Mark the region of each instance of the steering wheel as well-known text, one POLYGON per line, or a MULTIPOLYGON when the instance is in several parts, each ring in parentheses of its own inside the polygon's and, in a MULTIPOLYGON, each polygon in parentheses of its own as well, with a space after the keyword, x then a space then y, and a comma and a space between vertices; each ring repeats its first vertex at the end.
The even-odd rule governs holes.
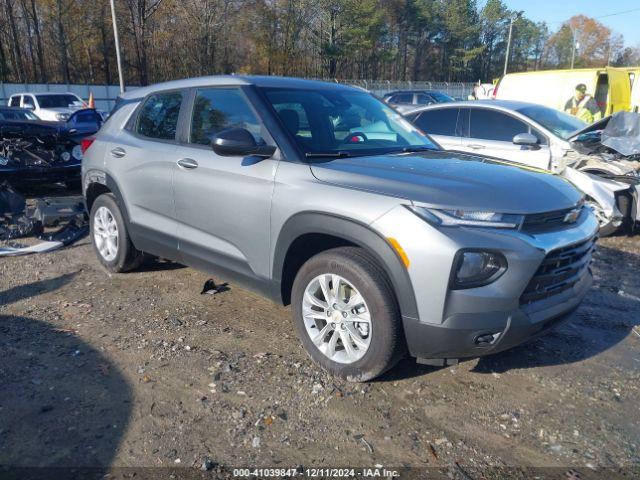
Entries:
POLYGON ((365 133, 358 131, 350 133, 349 133, 345 139, 345 143, 363 143, 368 142, 368 138, 365 133))

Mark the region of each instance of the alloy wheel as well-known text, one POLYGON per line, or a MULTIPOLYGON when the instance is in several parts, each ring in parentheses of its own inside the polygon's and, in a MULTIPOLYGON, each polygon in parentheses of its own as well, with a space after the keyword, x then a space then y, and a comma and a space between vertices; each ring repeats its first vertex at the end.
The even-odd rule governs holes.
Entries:
POLYGON ((96 211, 94 217, 94 242, 101 256, 108 262, 112 261, 116 258, 118 251, 118 227, 115 219, 112 213, 107 207, 101 206, 96 211))
POLYGON ((358 291, 349 281, 337 274, 321 274, 310 281, 305 290, 302 303, 302 312, 305 329, 309 337, 319 350, 328 358, 338 363, 349 364, 360 360, 366 353, 370 345, 372 332, 372 325, 370 312, 364 299, 358 291))

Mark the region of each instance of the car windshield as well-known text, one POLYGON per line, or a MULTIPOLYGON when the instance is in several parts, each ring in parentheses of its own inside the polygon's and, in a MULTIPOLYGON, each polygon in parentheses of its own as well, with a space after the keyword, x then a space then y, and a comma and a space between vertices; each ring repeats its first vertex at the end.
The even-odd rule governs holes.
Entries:
POLYGON ((0 113, 0 119, 13 120, 37 120, 40 118, 32 112, 28 110, 2 110, 0 113))
POLYGON ((530 118, 544 127, 559 137, 566 140, 570 138, 572 133, 587 126, 587 124, 581 120, 566 113, 542 106, 529 106, 518 109, 520 113, 530 118))
POLYGON ((379 154, 404 151, 434 150, 439 148, 425 135, 418 130, 400 115, 385 104, 368 93, 354 90, 340 89, 321 89, 317 90, 274 88, 261 88, 268 100, 275 110, 284 126, 308 157, 319 156, 349 156, 379 154))
POLYGON ((77 97, 73 95, 67 95, 69 94, 61 95, 46 94, 44 95, 37 95, 36 97, 40 108, 64 108, 72 106, 82 106, 83 102, 77 97))
POLYGON ((429 95, 433 97, 438 103, 442 103, 453 102, 456 100, 450 96, 440 92, 429 92, 429 95))

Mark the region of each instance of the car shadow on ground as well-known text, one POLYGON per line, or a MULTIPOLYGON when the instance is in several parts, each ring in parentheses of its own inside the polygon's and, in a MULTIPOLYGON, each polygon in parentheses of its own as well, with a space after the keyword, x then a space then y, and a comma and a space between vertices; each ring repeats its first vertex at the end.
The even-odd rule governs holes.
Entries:
POLYGON ((137 272, 150 272, 169 271, 187 268, 187 267, 181 264, 168 260, 155 257, 149 255, 145 255, 142 265, 135 270, 137 272))
MULTIPOLYGON (((108 467, 114 458, 130 418, 133 397, 131 389, 124 377, 101 352, 83 341, 71 330, 61 329, 33 318, 2 314, 0 318, 0 381, 2 393, 0 397, 0 475, 13 475, 15 467, 108 467)), ((10 289, 0 293, 0 305, 4 305, 58 289, 73 278, 71 274, 10 289)))
MULTIPOLYGON (((607 247, 598 246, 596 275, 599 279, 587 295, 581 306, 571 319, 532 341, 503 352, 467 361, 477 361, 472 371, 478 373, 500 373, 515 369, 522 369, 575 363, 598 355, 617 345, 630 335, 640 334, 640 281, 632 278, 640 270, 640 256, 607 247), (622 273, 621 265, 625 266, 622 273)), ((394 381, 429 374, 441 368, 415 364, 415 360, 410 358, 402 361, 395 367, 380 378, 381 381, 394 381)))

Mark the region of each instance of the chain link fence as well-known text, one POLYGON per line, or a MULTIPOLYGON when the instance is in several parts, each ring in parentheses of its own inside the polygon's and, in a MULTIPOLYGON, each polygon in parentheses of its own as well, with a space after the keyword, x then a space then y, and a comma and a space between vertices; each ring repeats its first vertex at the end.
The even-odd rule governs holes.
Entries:
MULTIPOLYGON (((69 92, 74 93, 85 100, 88 100, 90 92, 93 93, 97 109, 107 111, 111 110, 119 93, 119 87, 114 85, 84 84, 26 84, 4 83, 0 82, 0 105, 6 105, 10 96, 17 93, 28 92, 38 93, 55 92, 64 93, 69 92)), ((351 85, 363 88, 380 97, 389 92, 396 90, 438 90, 455 98, 466 100, 469 94, 473 92, 474 83, 449 82, 437 82, 423 81, 417 82, 405 81, 361 80, 347 79, 349 80, 332 80, 338 83, 351 85)), ((135 87, 127 87, 130 89, 135 87)))
POLYGON ((458 100, 467 100, 469 95, 473 92, 473 89, 476 84, 471 82, 467 83, 459 82, 442 82, 420 81, 415 82, 409 81, 364 80, 351 80, 335 80, 339 83, 353 85, 363 88, 380 97, 389 92, 399 90, 435 90, 446 94, 458 100))

